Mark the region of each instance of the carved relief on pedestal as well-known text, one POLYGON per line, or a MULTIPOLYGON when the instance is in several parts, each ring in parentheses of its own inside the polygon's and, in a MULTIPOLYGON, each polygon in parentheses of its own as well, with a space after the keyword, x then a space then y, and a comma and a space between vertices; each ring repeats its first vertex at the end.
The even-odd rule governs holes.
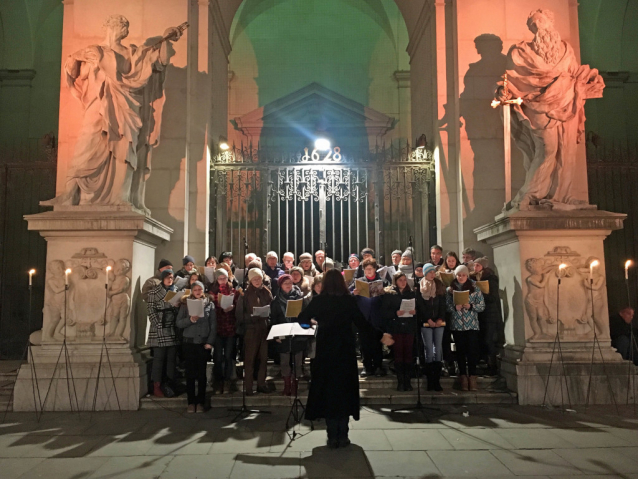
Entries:
POLYGON ((101 340, 104 335, 109 342, 126 342, 125 334, 131 305, 131 279, 127 276, 131 269, 131 265, 128 259, 112 260, 95 248, 84 248, 67 260, 54 260, 49 262, 45 287, 45 299, 43 313, 43 341, 58 342, 64 339, 80 342, 101 340), (65 300, 65 268, 71 269, 68 279, 69 287, 65 300), (112 269, 109 274, 108 288, 105 292, 107 268, 109 265, 112 269))
POLYGON ((555 338, 557 327, 562 338, 569 340, 592 340, 595 327, 599 338, 609 338, 609 328, 606 310, 605 290, 606 282, 602 266, 591 268, 593 284, 590 283, 590 264, 600 259, 593 257, 585 257, 565 246, 558 246, 541 258, 530 258, 526 260, 525 265, 529 275, 526 279, 527 293, 525 300, 526 319, 533 334, 527 339, 545 341, 555 338), (558 267, 562 264, 567 265, 562 270, 558 267), (559 292, 559 277, 561 280, 559 292), (594 308, 592 313, 592 301, 594 308))

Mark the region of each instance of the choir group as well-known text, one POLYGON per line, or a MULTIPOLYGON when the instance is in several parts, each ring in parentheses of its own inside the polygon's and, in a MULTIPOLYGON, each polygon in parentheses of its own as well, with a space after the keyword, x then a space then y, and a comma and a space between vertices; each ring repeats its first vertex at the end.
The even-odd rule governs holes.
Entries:
POLYGON ((338 270, 367 323, 364 328, 358 328, 358 343, 363 365, 360 376, 385 376, 384 355, 391 357, 399 391, 413 391, 412 377, 425 374, 428 391, 441 391, 441 375, 457 376, 456 387, 467 392, 477 390, 477 365, 484 360, 489 374, 496 374, 496 357, 503 343, 502 320, 498 280, 485 257, 478 258, 472 249, 462 251, 462 261, 454 251, 443 256, 443 248, 434 245, 427 262, 416 262, 412 249, 392 251, 392 265, 382 266, 376 261, 374 251, 368 248, 350 256, 344 269, 320 251, 300 255, 296 266, 293 253, 285 252, 280 263, 277 253, 270 251, 265 258, 265 264, 253 253, 246 254, 243 269, 234 264, 232 252, 223 252, 219 258, 211 256, 200 267, 190 255, 183 257, 181 269, 176 270, 170 261, 161 259, 156 274, 145 282, 141 293, 148 306, 150 325, 147 344, 153 349, 152 379, 154 396, 174 396, 178 360, 184 364, 189 412, 203 412, 206 408, 207 364, 213 355, 213 394, 233 393, 238 390, 236 364, 239 359, 243 360, 245 393, 249 397, 256 393, 268 394, 273 392, 266 380, 268 359, 279 365, 284 382, 283 395, 295 395, 299 378, 304 376, 305 359, 314 357, 315 341, 309 336, 266 340, 272 325, 297 322, 302 311, 321 293, 324 273, 332 268, 338 270))

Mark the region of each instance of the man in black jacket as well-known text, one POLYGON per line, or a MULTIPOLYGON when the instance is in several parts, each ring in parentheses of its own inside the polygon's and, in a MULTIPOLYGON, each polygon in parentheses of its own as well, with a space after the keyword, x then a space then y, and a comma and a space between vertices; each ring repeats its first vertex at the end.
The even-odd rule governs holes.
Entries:
POLYGON ((632 307, 625 307, 616 314, 610 317, 610 333, 612 346, 618 351, 625 360, 633 360, 638 366, 638 349, 636 346, 636 338, 638 334, 638 329, 634 323, 633 325, 634 311, 632 307), (633 330, 633 358, 632 357, 632 328, 633 330))

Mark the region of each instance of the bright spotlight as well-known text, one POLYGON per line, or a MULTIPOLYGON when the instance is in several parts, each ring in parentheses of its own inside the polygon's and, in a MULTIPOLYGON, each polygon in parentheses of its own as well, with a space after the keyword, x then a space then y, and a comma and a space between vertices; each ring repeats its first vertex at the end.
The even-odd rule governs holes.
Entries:
POLYGON ((329 140, 324 138, 317 138, 315 142, 315 149, 319 150, 320 151, 326 151, 330 150, 331 146, 331 144, 329 140))
POLYGON ((224 136, 220 136, 219 141, 219 147, 221 150, 226 151, 230 149, 230 147, 227 140, 224 136))

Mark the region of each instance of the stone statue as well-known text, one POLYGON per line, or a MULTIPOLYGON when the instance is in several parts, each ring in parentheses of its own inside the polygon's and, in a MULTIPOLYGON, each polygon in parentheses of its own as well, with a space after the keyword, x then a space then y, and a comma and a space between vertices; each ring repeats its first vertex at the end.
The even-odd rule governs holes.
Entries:
POLYGON ((162 110, 164 101, 163 86, 166 67, 172 54, 171 41, 178 41, 188 24, 166 30, 163 37, 150 39, 140 46, 133 45, 125 46, 120 42, 128 36, 129 21, 123 15, 110 15, 105 22, 106 38, 102 44, 89 46, 70 55, 65 64, 66 81, 73 94, 84 106, 84 117, 75 148, 75 152, 68 170, 65 191, 54 199, 40 203, 44 205, 130 205, 150 215, 144 203, 145 183, 150 173, 151 149, 158 144, 162 110))
POLYGON ((577 163, 577 145, 583 140, 585 119, 584 106, 586 99, 602 97, 604 82, 598 71, 578 62, 572 47, 562 39, 554 26, 554 14, 547 10, 536 10, 529 15, 527 25, 535 38, 530 42, 521 42, 512 46, 508 53, 507 74, 509 85, 509 94, 505 95, 503 85, 497 91, 497 99, 502 101, 520 97, 523 101, 521 105, 512 105, 516 114, 512 115, 511 130, 517 146, 524 155, 526 177, 524 185, 506 209, 528 209, 532 205, 547 205, 558 208, 577 208, 585 203, 573 197, 575 170, 583 166, 577 163))
POLYGON ((126 341, 123 334, 127 323, 129 315, 131 303, 130 296, 130 286, 131 282, 127 275, 131 268, 130 260, 124 259, 120 259, 115 263, 113 271, 114 280, 109 284, 109 288, 107 295, 109 301, 106 314, 108 326, 108 336, 115 340, 126 341))
POLYGON ((525 262, 526 268, 530 274, 526 280, 528 291, 525 301, 525 305, 533 335, 530 339, 540 339, 549 336, 545 329, 545 324, 551 321, 549 311, 545 303, 545 288, 550 278, 548 274, 553 267, 545 267, 543 259, 531 258, 525 262))
POLYGON ((54 260, 48 263, 47 272, 47 278, 45 284, 45 298, 43 312, 43 339, 51 341, 53 340, 60 341, 64 340, 63 333, 65 300, 64 296, 65 286, 65 263, 60 260, 54 260))

